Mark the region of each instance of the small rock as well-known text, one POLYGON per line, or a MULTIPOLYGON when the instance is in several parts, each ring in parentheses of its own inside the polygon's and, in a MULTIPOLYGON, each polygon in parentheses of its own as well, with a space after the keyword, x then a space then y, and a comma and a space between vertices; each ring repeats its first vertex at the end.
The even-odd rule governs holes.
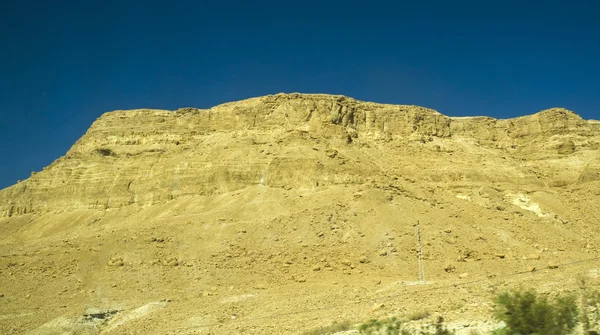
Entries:
POLYGON ((4 294, 0 293, 0 298, 3 298, 4 296, 4 294))
POLYGON ((526 268, 526 271, 529 272, 534 272, 536 269, 536 267, 532 266, 530 266, 526 268))
POLYGON ((359 262, 364 264, 369 262, 368 258, 366 256, 362 256, 359 258, 359 262))
POLYGON ((124 262, 122 257, 111 257, 113 258, 109 259, 108 264, 109 266, 113 266, 117 267, 120 266, 124 266, 124 262))
POLYGON ((28 293, 25 297, 26 299, 30 299, 31 297, 30 293, 29 295, 28 293))
POLYGON ((320 266, 316 266, 311 270, 316 271, 320 271, 321 269, 321 267, 320 266))
POLYGON ((549 262, 548 267, 548 269, 556 269, 560 266, 554 262, 549 262))
POLYGON ((498 258, 503 259, 505 258, 505 254, 502 254, 499 253, 495 254, 495 257, 498 258))
POLYGON ((369 311, 373 312, 377 310, 379 310, 385 307, 386 306, 382 303, 378 304, 375 304, 373 308, 369 311))
POLYGON ((540 258, 541 258, 539 254, 531 254, 525 257, 523 257, 523 259, 528 260, 540 260, 540 258))
POLYGON ((461 279, 465 279, 469 277, 469 273, 463 273, 459 275, 460 280, 461 279))
POLYGON ((324 235, 324 233, 322 232, 320 232, 316 235, 319 237, 323 237, 324 235))
POLYGON ((447 263, 444 267, 445 272, 450 273, 455 272, 456 268, 454 265, 447 263))
POLYGON ((383 249, 379 251, 379 255, 382 256, 386 256, 388 255, 388 251, 384 249, 383 249))
POLYGON ((267 288, 265 284, 257 284, 254 288, 256 289, 263 290, 267 288))
POLYGON ((171 258, 171 259, 164 261, 163 260, 163 265, 168 266, 172 266, 174 267, 180 265, 180 263, 178 259, 176 258, 171 258))
POLYGON ((348 260, 342 260, 341 263, 342 265, 351 266, 351 262, 348 260))
POLYGON ((325 151, 325 153, 328 157, 333 158, 337 157, 338 151, 333 149, 329 149, 325 151))

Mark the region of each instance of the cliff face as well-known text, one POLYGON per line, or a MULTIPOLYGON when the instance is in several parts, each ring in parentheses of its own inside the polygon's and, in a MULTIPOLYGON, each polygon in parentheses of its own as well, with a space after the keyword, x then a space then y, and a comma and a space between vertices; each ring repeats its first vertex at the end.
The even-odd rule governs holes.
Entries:
POLYGON ((325 95, 279 94, 225 104, 204 110, 185 108, 176 111, 152 110, 113 111, 101 116, 67 154, 30 178, 0 192, 0 217, 47 211, 60 211, 89 208, 104 209, 134 204, 145 206, 159 203, 185 195, 219 193, 259 184, 277 187, 311 187, 330 184, 360 184, 369 179, 381 179, 397 169, 413 178, 458 184, 470 181, 514 181, 527 184, 564 184, 599 181, 598 149, 600 142, 600 124, 582 119, 573 112, 563 109, 549 109, 533 115, 504 120, 482 117, 452 118, 422 107, 389 105, 357 101, 348 97, 325 95), (458 159, 463 151, 465 162, 474 154, 478 161, 467 164, 448 164, 449 160, 458 159), (394 166, 387 159, 396 156, 417 168, 394 166), (487 161, 490 165, 499 156, 503 161, 494 169, 476 165, 487 161), (537 166, 523 170, 524 161, 537 166), (424 170, 417 167, 425 163, 424 170))
POLYGON ((424 323, 435 324, 437 315, 443 315, 463 333, 489 333, 478 326, 490 318, 490 292, 518 287, 531 287, 546 293, 578 290, 575 278, 586 275, 591 286, 600 287, 600 271, 596 262, 600 254, 600 122, 584 120, 566 109, 552 109, 514 119, 498 120, 487 117, 447 117, 431 109, 361 102, 343 96, 280 94, 220 105, 206 110, 184 108, 176 111, 148 110, 115 111, 102 115, 68 153, 28 179, 0 191, 0 334, 296 334, 340 320, 365 320, 432 312, 424 323), (418 285, 417 241, 421 241, 427 286, 418 285))

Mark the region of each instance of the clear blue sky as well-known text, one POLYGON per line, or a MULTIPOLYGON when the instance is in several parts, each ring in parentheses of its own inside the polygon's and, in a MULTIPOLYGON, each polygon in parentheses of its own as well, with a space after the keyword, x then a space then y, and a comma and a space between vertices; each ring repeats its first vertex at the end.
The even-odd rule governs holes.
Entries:
POLYGON ((600 118, 600 1, 481 1, 351 1, 150 1, 59 1, 3 1, 0 6, 0 188, 8 186, 49 164, 68 150, 102 112, 116 109, 147 108, 175 109, 186 106, 205 108, 224 102, 280 92, 324 93, 341 94, 376 102, 424 105, 448 115, 487 115, 502 118, 534 113, 545 108, 560 106, 574 110, 585 118, 600 118))

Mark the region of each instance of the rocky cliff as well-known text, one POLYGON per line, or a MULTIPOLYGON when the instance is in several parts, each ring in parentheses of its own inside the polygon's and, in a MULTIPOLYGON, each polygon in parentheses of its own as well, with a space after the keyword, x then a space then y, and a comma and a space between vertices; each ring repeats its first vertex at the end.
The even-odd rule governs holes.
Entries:
POLYGON ((411 178, 453 182, 475 180, 504 181, 515 179, 520 183, 565 184, 600 180, 598 157, 600 142, 600 124, 583 120, 574 112, 557 108, 514 119, 500 120, 487 117, 452 118, 422 107, 389 105, 358 101, 344 96, 290 94, 280 94, 225 104, 208 109, 183 108, 175 111, 147 110, 114 111, 102 115, 66 155, 30 178, 0 192, 0 217, 36 212, 96 208, 116 208, 131 204, 146 206, 166 201, 183 195, 220 193, 258 184, 279 187, 311 187, 330 184, 360 184, 369 179, 381 177, 395 168, 385 169, 388 162, 375 151, 424 151, 431 154, 430 161, 449 162, 454 150, 479 151, 480 155, 502 156, 509 161, 513 159, 529 162, 547 161, 539 170, 527 168, 509 177, 502 170, 515 169, 514 165, 498 166, 500 171, 487 171, 471 164, 438 171, 429 167, 444 165, 436 162, 427 168, 411 170, 411 178), (563 167, 563 163, 569 164, 568 174, 563 167), (378 150, 369 150, 369 146, 376 146, 378 150))

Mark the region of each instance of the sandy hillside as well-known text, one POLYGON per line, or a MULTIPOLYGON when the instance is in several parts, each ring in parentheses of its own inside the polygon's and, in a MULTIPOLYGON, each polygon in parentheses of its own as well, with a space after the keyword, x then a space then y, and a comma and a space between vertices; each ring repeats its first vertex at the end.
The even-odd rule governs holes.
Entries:
POLYGON ((0 334, 299 334, 311 328, 345 320, 360 322, 371 318, 428 311, 468 330, 489 321, 493 294, 514 287, 534 287, 543 292, 574 290, 576 277, 585 273, 594 285, 600 285, 600 122, 584 120, 573 112, 558 107, 515 119, 499 120, 487 117, 452 118, 419 106, 385 105, 329 95, 279 94, 229 103, 207 109, 113 111, 102 115, 66 154, 38 173, 0 192, 0 334), (421 230, 425 283, 419 283, 417 226, 421 230))

